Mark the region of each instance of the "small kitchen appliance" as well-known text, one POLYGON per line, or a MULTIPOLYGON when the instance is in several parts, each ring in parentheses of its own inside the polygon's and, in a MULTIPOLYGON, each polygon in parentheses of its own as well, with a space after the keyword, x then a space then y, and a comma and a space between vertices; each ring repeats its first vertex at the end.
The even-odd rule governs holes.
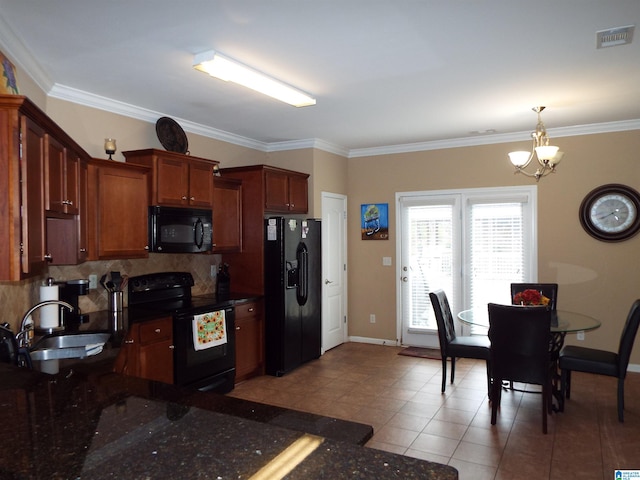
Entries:
MULTIPOLYGON (((70 312, 66 309, 64 309, 64 317, 65 327, 74 326, 89 322, 89 313, 82 313, 79 307, 79 296, 87 295, 89 291, 89 283, 87 279, 76 279, 67 281, 55 282, 58 284, 60 291, 59 298, 73 306, 73 312, 70 312)), ((61 307, 60 318, 63 318, 63 307, 61 307)))

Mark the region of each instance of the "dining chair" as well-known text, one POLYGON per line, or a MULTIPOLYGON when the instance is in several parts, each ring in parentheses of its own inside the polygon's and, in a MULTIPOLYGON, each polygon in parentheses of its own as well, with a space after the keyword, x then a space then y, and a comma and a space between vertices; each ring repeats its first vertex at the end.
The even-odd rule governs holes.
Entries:
POLYGON ((491 381, 489 360, 490 352, 490 343, 488 337, 483 335, 471 336, 457 336, 455 330, 454 322, 447 296, 443 290, 437 290, 429 293, 430 300, 436 317, 442 363, 442 383, 441 392, 445 393, 447 370, 447 359, 451 358, 451 365, 450 382, 453 384, 455 376, 455 364, 456 358, 463 358, 480 359, 485 360, 487 372, 487 392, 490 397, 491 393, 491 381))
POLYGON ((633 303, 628 315, 620 339, 618 351, 614 352, 572 345, 568 345, 562 348, 559 358, 559 367, 561 371, 561 392, 560 411, 564 410, 564 398, 570 399, 571 371, 577 371, 614 377, 618 378, 617 397, 618 421, 624 422, 624 384, 631 353, 640 322, 640 298, 633 303))
POLYGON ((556 310, 558 293, 558 283, 511 283, 511 299, 514 304, 514 298, 516 294, 524 291, 525 290, 532 289, 541 292, 543 296, 549 298, 549 308, 552 310, 556 310))
POLYGON ((500 406, 503 380, 542 385, 542 425, 543 433, 547 434, 547 417, 551 400, 551 382, 552 368, 548 352, 550 336, 551 313, 549 309, 536 306, 520 306, 491 304, 488 305, 489 317, 489 330, 488 335, 491 342, 490 354, 491 375, 493 381, 491 395, 491 424, 496 425, 498 407, 500 406))

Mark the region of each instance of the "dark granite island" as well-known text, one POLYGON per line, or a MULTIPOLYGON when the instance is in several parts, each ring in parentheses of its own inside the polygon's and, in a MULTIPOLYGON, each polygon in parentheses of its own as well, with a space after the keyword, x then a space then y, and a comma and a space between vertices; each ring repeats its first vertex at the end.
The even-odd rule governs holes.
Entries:
POLYGON ((242 400, 217 394, 201 392, 112 373, 113 351, 107 350, 92 360, 61 368, 59 374, 53 376, 0 364, 0 405, 7 421, 0 437, 3 447, 0 451, 0 479, 163 479, 167 478, 196 479, 248 479, 260 472, 255 478, 320 479, 380 479, 384 478, 423 479, 457 479, 457 471, 452 467, 393 454, 361 446, 372 436, 372 430, 369 426, 242 400), (292 469, 283 475, 261 470, 274 467, 274 460, 291 454, 294 449, 300 452, 299 461, 286 457, 283 465, 292 469))

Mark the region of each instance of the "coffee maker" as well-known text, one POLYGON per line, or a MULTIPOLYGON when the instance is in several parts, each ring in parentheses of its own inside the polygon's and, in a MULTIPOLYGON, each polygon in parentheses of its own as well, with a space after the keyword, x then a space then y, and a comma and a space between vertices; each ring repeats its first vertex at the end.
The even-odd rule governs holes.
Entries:
POLYGON ((64 310, 65 325, 68 329, 69 326, 76 326, 89 321, 89 314, 80 312, 78 297, 87 294, 89 290, 89 282, 85 279, 78 279, 61 282, 57 282, 60 289, 60 299, 68 303, 74 307, 73 313, 66 310, 64 310))

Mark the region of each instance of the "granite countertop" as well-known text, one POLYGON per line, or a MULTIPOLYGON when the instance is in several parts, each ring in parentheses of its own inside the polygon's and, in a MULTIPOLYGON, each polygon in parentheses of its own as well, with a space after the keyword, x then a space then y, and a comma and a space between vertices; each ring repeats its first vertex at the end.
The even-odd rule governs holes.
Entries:
MULTIPOLYGON (((59 374, 51 375, 0 364, 0 405, 9 422, 0 435, 3 447, 0 451, 0 479, 114 479, 212 478, 217 480, 249 478, 274 461, 285 450, 295 448, 306 442, 317 443, 299 463, 285 462, 293 469, 281 478, 268 474, 262 478, 313 479, 380 479, 385 478, 458 479, 457 470, 448 466, 363 447, 374 431, 370 426, 243 400, 219 394, 188 389, 113 373, 112 366, 118 350, 117 341, 106 345, 102 353, 84 360, 61 362, 59 374)), ((98 312, 86 325, 81 326, 81 330, 104 329, 111 316, 98 312)))

